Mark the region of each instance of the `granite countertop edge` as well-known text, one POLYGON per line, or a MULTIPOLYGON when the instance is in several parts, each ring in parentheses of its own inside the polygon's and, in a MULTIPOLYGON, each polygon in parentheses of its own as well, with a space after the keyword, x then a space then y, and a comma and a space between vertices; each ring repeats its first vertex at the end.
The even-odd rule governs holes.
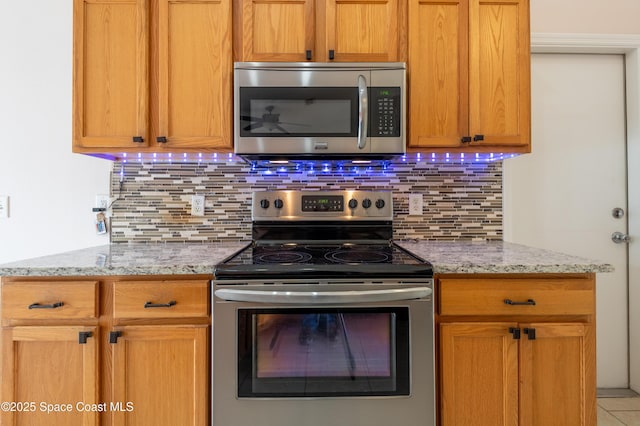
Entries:
MULTIPOLYGON (((160 275, 213 275, 215 265, 248 244, 244 242, 192 243, 120 243, 82 249, 0 265, 0 276, 25 277, 52 276, 70 277, 75 276, 115 276, 160 275)), ((613 266, 608 263, 517 244, 499 241, 472 242, 468 241, 395 241, 403 248, 432 263, 436 274, 514 274, 537 273, 543 274, 564 273, 605 273, 613 271, 613 266)))

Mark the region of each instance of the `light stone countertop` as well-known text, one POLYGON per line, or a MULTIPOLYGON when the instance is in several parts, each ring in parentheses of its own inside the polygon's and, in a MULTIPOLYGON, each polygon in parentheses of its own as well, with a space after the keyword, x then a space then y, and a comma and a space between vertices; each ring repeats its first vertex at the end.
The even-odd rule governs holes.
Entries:
MULTIPOLYGON (((116 275, 160 275, 213 274, 214 266, 246 245, 249 242, 221 242, 217 243, 174 243, 158 244, 154 243, 114 244, 84 249, 0 265, 0 276, 93 276, 116 275)), ((397 241, 399 245, 432 263, 435 273, 582 273, 614 271, 611 264, 506 242, 449 242, 423 241, 413 242, 397 241)))
POLYGON ((19 261, 0 265, 0 276, 95 276, 118 275, 163 275, 206 274, 213 275, 215 265, 248 244, 248 242, 222 242, 218 243, 167 243, 163 244, 153 243, 112 244, 19 261))
POLYGON ((420 257, 431 262, 436 274, 455 273, 586 273, 613 272, 613 266, 605 262, 578 257, 556 252, 502 241, 472 242, 455 241, 451 242, 435 241, 396 241, 399 245, 420 257))

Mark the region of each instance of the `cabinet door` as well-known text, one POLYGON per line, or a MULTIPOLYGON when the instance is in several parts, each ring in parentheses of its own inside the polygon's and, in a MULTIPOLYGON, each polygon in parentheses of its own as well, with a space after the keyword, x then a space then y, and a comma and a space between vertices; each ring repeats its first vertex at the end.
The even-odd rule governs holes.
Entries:
POLYGON ((2 400, 24 405, 13 411, 2 410, 2 425, 98 425, 98 413, 89 409, 98 405, 98 381, 96 327, 63 326, 57 327, 40 326, 28 327, 10 327, 2 329, 3 339, 2 400), (85 334, 82 338, 81 333, 91 333, 85 334))
POLYGON ((207 425, 209 417, 209 350, 208 325, 164 325, 160 326, 128 326, 120 329, 121 335, 113 345, 112 375, 113 379, 112 399, 113 403, 121 403, 122 411, 112 411, 112 422, 114 426, 125 425, 153 425, 160 426, 189 425, 207 425))
POLYGON ((478 144, 495 146, 504 145, 528 145, 530 141, 530 46, 529 23, 529 0, 471 0, 469 10, 470 41, 469 46, 470 68, 469 77, 470 136, 483 135, 485 140, 478 144))
POLYGON ((468 135, 468 0, 409 0, 408 57, 408 73, 409 97, 408 101, 409 147, 459 147, 462 136, 468 135))
POLYGON ((326 0, 325 20, 320 20, 326 27, 323 32, 326 42, 319 44, 319 60, 331 60, 349 62, 374 62, 397 61, 399 56, 400 34, 398 26, 400 19, 399 0, 326 0), (333 51, 333 59, 331 56, 330 51, 333 51))
POLYGON ((74 148, 133 148, 147 145, 148 140, 148 13, 146 0, 74 0, 74 69, 73 82, 74 148))
POLYGON ((272 61, 297 62, 311 60, 316 60, 315 43, 315 0, 242 0, 241 19, 241 44, 241 61, 272 61), (307 59, 307 50, 311 56, 307 59))
POLYGON ((440 354, 441 424, 448 426, 483 426, 518 425, 518 343, 509 332, 509 327, 518 327, 511 323, 442 323, 440 327, 440 354))
POLYGON ((232 91, 231 0, 160 0, 158 19, 158 129, 157 142, 164 148, 231 148, 231 131, 232 91))
POLYGON ((596 426, 595 331, 593 325, 576 323, 554 324, 520 324, 523 331, 520 350, 521 395, 520 406, 520 426, 596 426), (535 331, 535 339, 531 340, 526 334, 526 329, 535 331))

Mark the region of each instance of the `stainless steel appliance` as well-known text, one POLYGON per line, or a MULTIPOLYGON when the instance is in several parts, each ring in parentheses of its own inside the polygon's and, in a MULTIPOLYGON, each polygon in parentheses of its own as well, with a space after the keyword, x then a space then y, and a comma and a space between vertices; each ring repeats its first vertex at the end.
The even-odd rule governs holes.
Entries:
POLYGON ((405 125, 405 63, 236 63, 234 73, 234 141, 236 154, 251 160, 274 160, 307 158, 312 157, 362 159, 394 157, 405 153, 406 138, 405 125))
POLYGON ((433 272, 430 264, 397 246, 392 240, 393 198, 390 192, 346 191, 271 191, 254 193, 252 205, 253 243, 216 266, 213 296, 213 425, 308 426, 344 425, 355 426, 431 426, 435 424, 434 383, 433 272))

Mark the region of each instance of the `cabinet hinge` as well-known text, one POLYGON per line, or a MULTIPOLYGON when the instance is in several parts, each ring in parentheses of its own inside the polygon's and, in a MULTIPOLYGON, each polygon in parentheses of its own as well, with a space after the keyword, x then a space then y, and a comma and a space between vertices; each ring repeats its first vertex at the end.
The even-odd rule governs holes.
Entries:
POLYGON ((81 344, 85 344, 87 343, 87 339, 93 335, 92 332, 88 331, 86 332, 79 332, 78 339, 78 343, 81 344))
POLYGON ((512 327, 509 328, 509 333, 511 333, 513 337, 514 340, 519 340, 521 336, 521 332, 520 328, 512 327))
POLYGON ((122 331, 111 331, 109 334, 109 343, 113 344, 117 343, 118 338, 122 336, 122 331))
POLYGON ((536 329, 534 328, 524 328, 524 333, 527 335, 529 340, 536 340, 536 329))

